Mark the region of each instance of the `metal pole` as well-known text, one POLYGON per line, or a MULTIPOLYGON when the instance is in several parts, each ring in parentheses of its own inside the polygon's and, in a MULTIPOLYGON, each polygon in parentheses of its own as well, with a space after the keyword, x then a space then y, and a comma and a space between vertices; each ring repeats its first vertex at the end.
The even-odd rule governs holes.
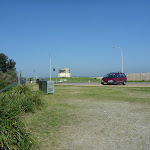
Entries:
MULTIPOLYGON (((51 80, 51 55, 50 57, 50 82, 51 80)), ((49 53, 49 55, 50 55, 50 54, 49 53)))
POLYGON ((112 46, 112 48, 116 48, 115 47, 120 49, 121 50, 121 54, 122 64, 122 74, 123 72, 123 52, 121 48, 120 47, 112 46))
POLYGON ((21 70, 20 73, 20 83, 22 86, 21 74, 21 70))
POLYGON ((122 63, 122 74, 123 72, 123 53, 121 48, 119 47, 121 51, 122 63))
POLYGON ((34 71, 34 86, 35 84, 36 80, 35 73, 35 69, 34 71))
POLYGON ((20 73, 18 76, 18 84, 20 87, 20 73))
POLYGON ((29 72, 28 74, 28 83, 29 81, 29 72))
MULTIPOLYGON (((56 73, 56 85, 57 83, 57 71, 56 73)), ((55 69, 55 71, 56 71, 56 70, 55 69)))

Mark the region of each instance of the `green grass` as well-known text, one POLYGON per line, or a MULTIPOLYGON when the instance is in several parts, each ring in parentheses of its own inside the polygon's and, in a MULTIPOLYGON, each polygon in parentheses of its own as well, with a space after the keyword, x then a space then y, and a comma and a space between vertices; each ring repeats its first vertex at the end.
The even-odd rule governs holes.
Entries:
MULTIPOLYGON (((88 100, 93 101, 100 101, 98 102, 105 101, 118 101, 123 102, 125 101, 131 103, 147 104, 148 106, 150 103, 150 88, 148 87, 142 88, 119 87, 111 86, 96 87, 74 86, 70 85, 68 86, 58 85, 56 86, 55 87, 55 93, 46 95, 47 94, 43 94, 42 99, 44 103, 44 109, 38 111, 34 114, 31 114, 26 117, 27 127, 28 131, 34 136, 37 137, 38 142, 40 146, 40 149, 52 149, 54 150, 58 148, 61 140, 60 137, 62 126, 68 126, 72 124, 78 124, 80 121, 80 116, 77 112, 81 109, 69 102, 74 101, 82 100, 84 101, 88 100)), ((35 88, 33 89, 38 89, 37 84, 35 88)))
POLYGON ((1 89, 7 86, 8 85, 6 81, 1 79, 0 80, 0 89, 1 89))
MULTIPOLYGON (((94 78, 82 77, 70 77, 68 78, 57 78, 57 81, 59 81, 63 79, 67 79, 68 80, 63 82, 82 82, 80 83, 85 82, 101 82, 101 80, 99 79, 94 78)), ((56 81, 56 78, 52 78, 51 80, 56 81)))
MULTIPOLYGON (((59 133, 62 126, 70 124, 71 121, 76 119, 76 115, 74 114, 74 110, 76 110, 76 107, 71 105, 67 104, 64 103, 65 97, 62 97, 62 91, 59 92, 60 93, 54 94, 47 94, 49 95, 43 94, 43 101, 45 108, 40 111, 36 112, 33 116, 32 114, 27 117, 26 119, 28 131, 35 137, 37 137, 38 142, 40 147, 40 149, 49 149, 57 147, 59 144, 59 133), (62 100, 62 102, 59 101, 62 100)), ((58 93, 58 86, 57 86, 56 89, 58 93)), ((73 122, 75 123, 77 121, 73 122)))

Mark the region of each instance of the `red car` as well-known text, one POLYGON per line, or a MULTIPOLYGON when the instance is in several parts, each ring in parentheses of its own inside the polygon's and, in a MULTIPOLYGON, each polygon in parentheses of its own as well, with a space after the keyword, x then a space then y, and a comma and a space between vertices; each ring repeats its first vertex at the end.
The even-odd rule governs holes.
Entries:
POLYGON ((125 74, 120 72, 121 73, 110 73, 104 76, 101 81, 101 84, 105 85, 106 84, 114 84, 114 85, 122 83, 124 86, 126 84, 127 80, 127 78, 125 74))

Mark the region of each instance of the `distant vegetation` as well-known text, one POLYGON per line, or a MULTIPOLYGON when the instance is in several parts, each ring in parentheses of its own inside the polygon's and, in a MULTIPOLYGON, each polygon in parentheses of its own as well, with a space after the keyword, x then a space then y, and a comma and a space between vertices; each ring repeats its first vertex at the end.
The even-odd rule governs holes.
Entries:
POLYGON ((0 53, 0 89, 1 89, 5 87, 10 84, 14 83, 16 81, 17 77, 16 68, 15 69, 16 62, 13 60, 12 59, 8 59, 8 56, 4 55, 6 54, 0 53))
POLYGON ((24 86, 17 86, 5 93, 1 93, 0 96, 0 148, 1 150, 10 149, 14 149, 18 150, 19 149, 23 149, 25 150, 30 149, 35 146, 35 142, 33 138, 26 132, 25 125, 23 120, 23 116, 27 113, 30 112, 34 112, 35 108, 41 106, 41 102, 39 94, 30 90, 28 87, 24 86))

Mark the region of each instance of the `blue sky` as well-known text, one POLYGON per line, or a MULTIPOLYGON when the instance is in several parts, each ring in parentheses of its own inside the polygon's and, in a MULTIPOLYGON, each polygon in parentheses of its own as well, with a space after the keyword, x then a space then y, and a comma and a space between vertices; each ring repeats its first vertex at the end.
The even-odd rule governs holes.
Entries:
MULTIPOLYGON (((56 68, 57 72, 59 68, 70 68, 72 76, 100 76, 112 71, 121 71, 121 54, 119 48, 112 48, 112 45, 122 48, 123 52, 124 73, 131 73, 150 72, 150 0, 29 0, 0 0, 0 53, 4 53, 16 62, 16 68, 18 72, 21 71, 24 76, 34 76, 34 70, 39 77, 49 77, 49 51, 51 55, 52 68, 56 68)), ((51 76, 55 76, 54 71, 51 76)))

